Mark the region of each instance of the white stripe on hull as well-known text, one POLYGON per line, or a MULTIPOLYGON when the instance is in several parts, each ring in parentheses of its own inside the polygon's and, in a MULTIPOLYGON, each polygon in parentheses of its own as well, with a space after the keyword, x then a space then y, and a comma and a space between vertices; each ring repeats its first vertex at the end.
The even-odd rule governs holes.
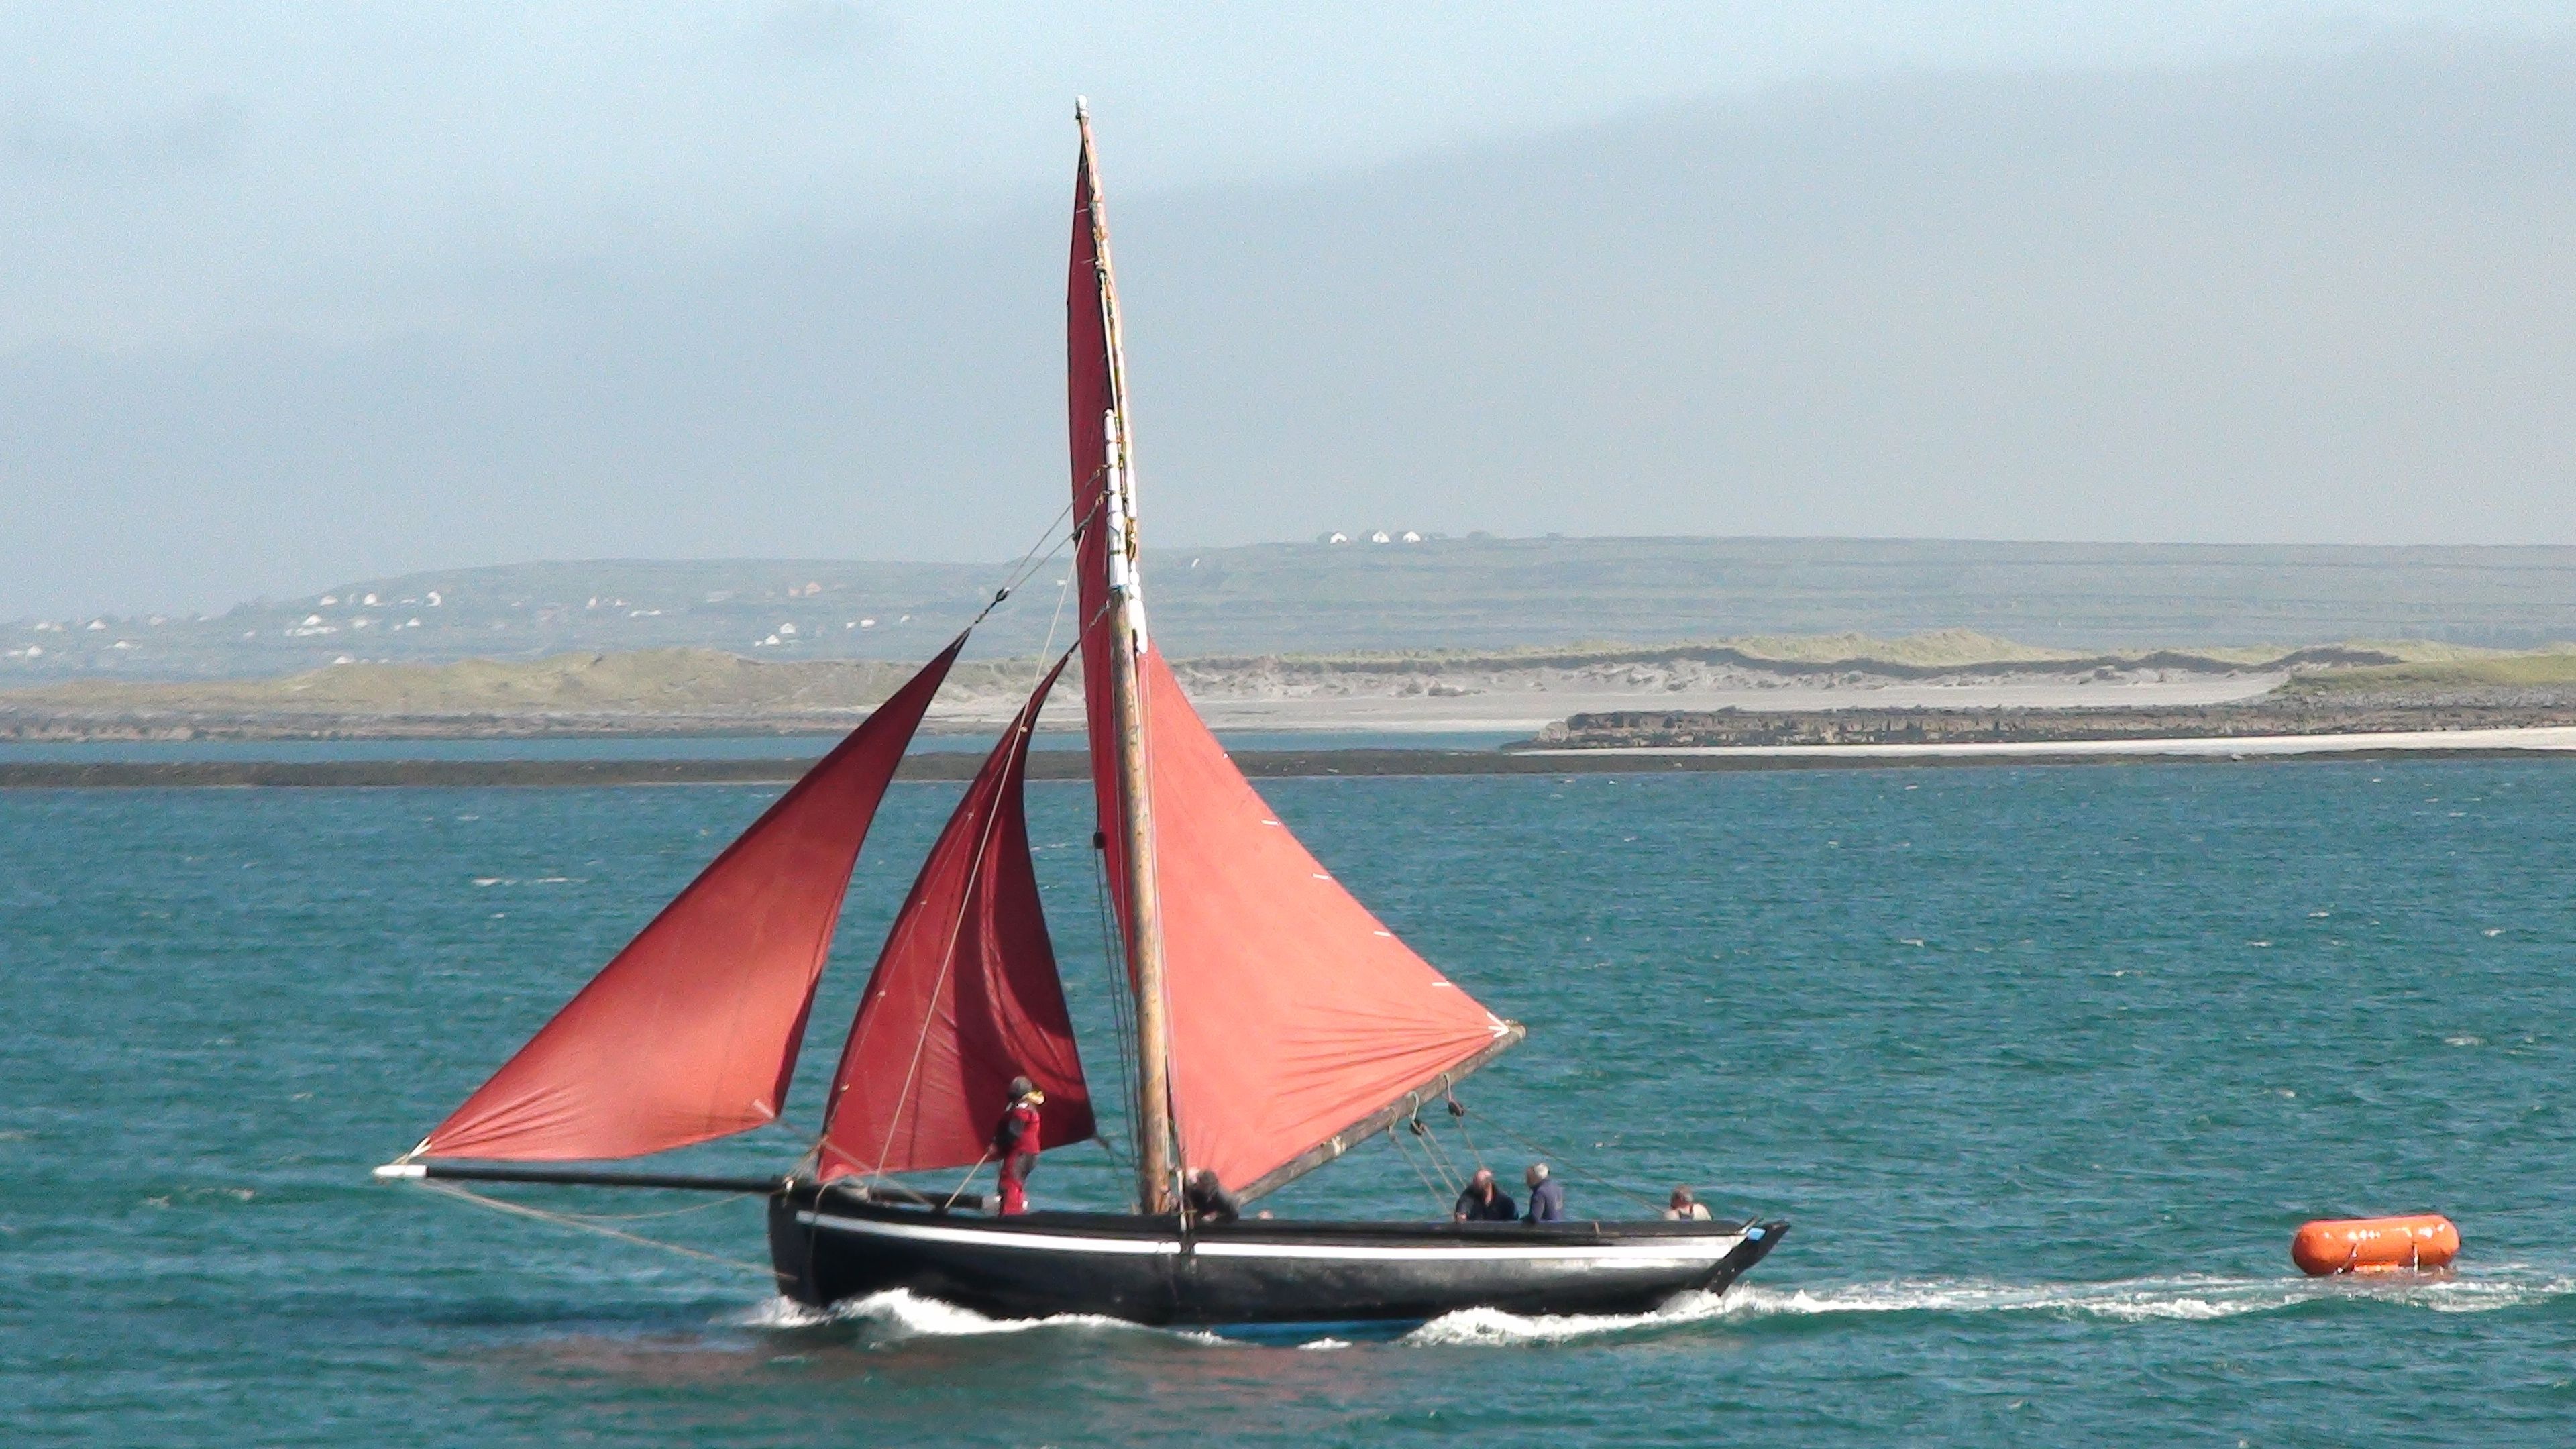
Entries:
POLYGON ((1137 1240, 1037 1233, 998 1233, 984 1230, 886 1222, 799 1211, 795 1217, 799 1223, 844 1231, 911 1240, 1036 1250, 1071 1251, 1121 1255, 1177 1255, 1182 1247, 1176 1239, 1137 1240))
POLYGON ((1554 1247, 1469 1245, 1408 1247, 1368 1245, 1280 1244, 1204 1241, 1195 1245, 1195 1254, 1205 1257, 1371 1261, 1610 1261, 1641 1265, 1680 1265, 1713 1262, 1732 1252, 1743 1240, 1732 1237, 1554 1247))
MULTIPOLYGON (((1191 1249, 1198 1256, 1212 1258, 1373 1262, 1546 1261, 1614 1263, 1638 1267, 1710 1264, 1726 1257, 1744 1242, 1742 1235, 1669 1237, 1631 1242, 1548 1246, 1458 1244, 1433 1246, 1346 1245, 1200 1240, 1191 1249)), ((1137 1256, 1177 1256, 1184 1250, 1177 1238, 1131 1239, 888 1222, 798 1211, 799 1224, 891 1238, 995 1248, 1137 1256)))

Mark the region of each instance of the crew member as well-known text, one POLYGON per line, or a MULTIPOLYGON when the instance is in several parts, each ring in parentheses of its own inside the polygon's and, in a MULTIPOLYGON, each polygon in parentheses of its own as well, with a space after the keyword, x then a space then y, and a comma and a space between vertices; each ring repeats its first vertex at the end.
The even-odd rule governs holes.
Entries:
POLYGON ((1010 1102, 995 1129, 993 1148, 999 1160, 1000 1215, 1016 1215, 1026 1211, 1025 1180, 1037 1162, 1042 1146, 1042 1122, 1040 1108, 1046 1097, 1027 1076, 1015 1076, 1009 1084, 1010 1102))
POLYGON ((1696 1200, 1691 1188, 1685 1185, 1674 1187, 1670 1197, 1670 1206, 1661 1214, 1665 1220, 1681 1220, 1710 1221, 1711 1215, 1707 1207, 1696 1200))
POLYGON ((1565 1193, 1561 1184, 1552 1179, 1548 1166, 1541 1162, 1530 1164, 1525 1173, 1525 1180, 1529 1188, 1529 1208, 1522 1221, 1533 1223, 1562 1221, 1565 1217, 1565 1193))
POLYGON ((1212 1169, 1201 1168, 1187 1178, 1184 1185, 1184 1202, 1189 1214, 1202 1223, 1227 1223, 1237 1221, 1241 1215, 1241 1201, 1224 1188, 1216 1173, 1212 1169))
POLYGON ((1453 1222, 1489 1221, 1510 1222, 1518 1217, 1518 1206, 1510 1195, 1500 1190, 1492 1170, 1480 1167, 1457 1199, 1453 1209, 1453 1222))

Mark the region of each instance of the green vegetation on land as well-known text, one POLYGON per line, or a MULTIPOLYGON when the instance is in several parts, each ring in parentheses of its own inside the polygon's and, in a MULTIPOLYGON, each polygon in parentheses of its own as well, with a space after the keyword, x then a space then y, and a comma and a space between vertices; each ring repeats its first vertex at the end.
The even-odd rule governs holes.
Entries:
POLYGON ((2283 688, 2286 694, 2321 696, 2372 693, 2434 693, 2469 690, 2543 689, 2576 686, 2576 646, 2557 645, 2534 652, 2455 651, 2451 657, 2413 657, 2405 662, 2302 674, 2283 688))

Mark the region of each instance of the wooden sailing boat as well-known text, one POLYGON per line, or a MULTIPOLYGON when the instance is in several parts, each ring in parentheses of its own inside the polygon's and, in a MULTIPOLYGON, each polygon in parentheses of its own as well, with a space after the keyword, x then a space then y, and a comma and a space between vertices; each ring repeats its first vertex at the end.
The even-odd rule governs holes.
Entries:
POLYGON ((1184 1178, 1205 1169, 1242 1200, 1258 1197, 1409 1119, 1522 1037, 1383 928, 1272 815, 1186 699, 1148 630, 1138 566, 1134 453, 1108 235, 1087 114, 1081 129, 1068 284, 1068 411, 1081 655, 1101 855, 1128 969, 1136 1047, 1134 1212, 983 1215, 981 1199, 932 1200, 892 1182, 891 1174, 979 1165, 1015 1074, 1044 1088, 1042 1139, 1050 1149, 1090 1139, 1096 1128, 1030 861, 1022 795, 1031 731, 1063 661, 1042 681, 958 804, 893 924, 836 1066, 819 1141, 790 1174, 742 1179, 536 1166, 644 1156, 765 1125, 779 1116, 850 876, 878 802, 965 636, 960 636, 773 805, 484 1086, 382 1176, 697 1188, 767 1193, 771 1252, 780 1292, 815 1305, 897 1287, 1002 1316, 1097 1312, 1149 1323, 1277 1324, 1419 1319, 1474 1305, 1530 1312, 1642 1311, 1685 1289, 1720 1290, 1771 1250, 1787 1224, 1696 1221, 1497 1223, 1205 1220, 1186 1208, 1184 1178))

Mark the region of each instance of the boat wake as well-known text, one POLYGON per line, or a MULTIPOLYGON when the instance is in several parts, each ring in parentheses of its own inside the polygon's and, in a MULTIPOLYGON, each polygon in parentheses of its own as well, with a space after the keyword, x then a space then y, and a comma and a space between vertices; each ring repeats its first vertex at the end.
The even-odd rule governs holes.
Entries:
POLYGON ((880 1347, 913 1340, 976 1337, 1043 1331, 1150 1335, 1193 1342, 1220 1343, 1214 1335, 1194 1331, 1162 1329, 1104 1315, 1068 1314, 1016 1319, 996 1318, 897 1288, 819 1309, 776 1296, 734 1320, 744 1327, 791 1330, 839 1326, 855 1327, 864 1341, 880 1347))
POLYGON ((2357 1303, 2452 1313, 2490 1312, 2576 1294, 2576 1277, 2536 1269, 2505 1267, 2470 1275, 2368 1278, 2249 1278, 2195 1275, 2092 1283, 2015 1284, 1991 1280, 1927 1279, 1788 1289, 1738 1287, 1724 1295, 1686 1294, 1656 1312, 1634 1315, 1523 1316, 1492 1309, 1467 1310, 1432 1320, 1400 1341, 1424 1345, 1549 1343, 1665 1330, 1699 1324, 1846 1315, 2032 1313, 2117 1322, 2206 1321, 2324 1304, 2357 1303))
MULTIPOLYGON (((1484 1307, 1443 1315, 1393 1340, 1396 1345, 1428 1346, 1545 1344, 1663 1333, 1700 1325, 1736 1325, 1848 1315, 1948 1315, 2023 1313, 2112 1322, 2207 1321, 2321 1305, 2358 1304, 2447 1313, 2483 1313, 2576 1295, 2576 1275, 2507 1265, 2470 1275, 2368 1278, 2259 1278, 2195 1275, 2083 1283, 2019 1284, 1981 1279, 1922 1279, 1783 1289, 1739 1286, 1723 1295, 1687 1293, 1655 1312, 1630 1315, 1522 1315, 1484 1307)), ((775 1297, 733 1320, 743 1327, 783 1330, 852 1326, 868 1345, 1039 1332, 1139 1335, 1192 1344, 1219 1345, 1240 1340, 1208 1331, 1150 1327, 1103 1315, 1072 1314, 1020 1319, 995 1318, 897 1289, 820 1310, 775 1297)), ((1319 1350, 1350 1347, 1344 1338, 1275 1339, 1276 1346, 1319 1350)))

